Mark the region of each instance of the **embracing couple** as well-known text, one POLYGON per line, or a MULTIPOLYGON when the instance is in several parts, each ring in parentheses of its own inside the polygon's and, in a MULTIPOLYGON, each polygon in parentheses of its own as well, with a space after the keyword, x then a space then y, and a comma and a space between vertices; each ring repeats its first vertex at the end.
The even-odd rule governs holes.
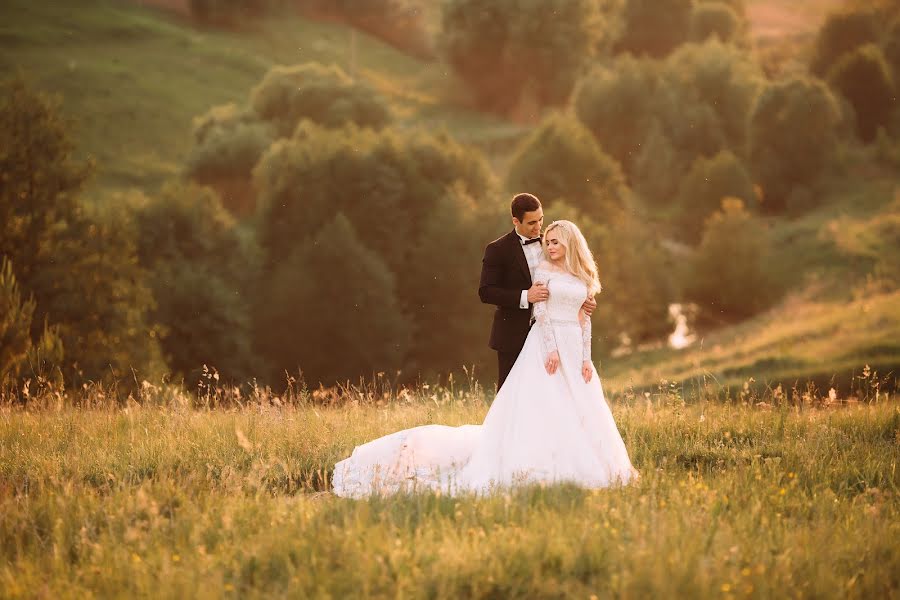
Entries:
POLYGON ((553 221, 542 237, 543 212, 539 200, 532 194, 517 194, 510 206, 513 230, 485 247, 479 292, 482 302, 497 305, 489 345, 498 352, 498 391, 482 424, 453 427, 433 423, 395 432, 356 447, 350 457, 335 464, 333 487, 335 495, 354 497, 416 489, 430 489, 452 494, 469 492, 486 493, 518 484, 570 482, 592 489, 635 480, 637 476, 605 399, 598 374, 591 360, 591 314, 596 306, 593 296, 601 290, 597 267, 583 234, 572 221, 553 221))

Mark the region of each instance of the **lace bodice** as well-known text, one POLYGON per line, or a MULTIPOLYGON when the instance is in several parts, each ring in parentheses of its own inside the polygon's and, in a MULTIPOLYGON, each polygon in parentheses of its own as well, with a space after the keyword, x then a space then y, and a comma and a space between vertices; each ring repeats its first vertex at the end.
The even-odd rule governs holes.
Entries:
POLYGON ((582 305, 587 298, 587 285, 582 281, 570 273, 558 270, 548 263, 543 262, 536 268, 535 281, 546 283, 550 293, 549 300, 534 304, 534 315, 539 327, 545 350, 548 354, 557 349, 554 327, 579 325, 582 330, 583 352, 583 360, 591 361, 591 322, 589 317, 579 313, 582 305))

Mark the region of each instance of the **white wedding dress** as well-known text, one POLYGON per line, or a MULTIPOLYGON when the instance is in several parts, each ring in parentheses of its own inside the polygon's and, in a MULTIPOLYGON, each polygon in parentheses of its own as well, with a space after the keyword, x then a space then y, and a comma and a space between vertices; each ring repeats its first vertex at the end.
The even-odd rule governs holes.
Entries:
POLYGON ((356 447, 350 457, 335 464, 332 489, 337 496, 364 497, 373 493, 385 494, 422 489, 439 490, 443 493, 487 493, 518 484, 569 482, 593 489, 628 482, 637 477, 604 396, 598 374, 592 365, 592 378, 586 383, 581 373, 583 360, 590 360, 591 319, 580 325, 577 314, 588 293, 586 285, 570 273, 555 270, 547 263, 542 263, 535 272, 535 281, 546 281, 550 294, 548 301, 533 305, 536 323, 531 329, 522 350, 481 425, 449 426, 434 424, 398 431, 356 447), (547 355, 555 348, 561 357, 557 371, 551 376, 545 369, 547 355))

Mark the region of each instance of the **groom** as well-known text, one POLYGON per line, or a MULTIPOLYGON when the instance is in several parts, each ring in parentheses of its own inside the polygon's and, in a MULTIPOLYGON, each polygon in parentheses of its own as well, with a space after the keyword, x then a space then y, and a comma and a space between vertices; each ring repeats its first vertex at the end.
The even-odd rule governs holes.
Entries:
MULTIPOLYGON (((549 292, 544 283, 532 283, 536 268, 542 259, 541 229, 543 224, 543 212, 541 204, 537 197, 528 193, 519 193, 511 201, 511 213, 514 230, 486 245, 483 257, 479 291, 479 297, 483 303, 496 305, 489 344, 498 354, 498 390, 503 384, 522 348, 532 323, 532 308, 534 303, 548 300, 549 292)), ((596 306, 596 301, 588 298, 582 307, 589 316, 596 306)))

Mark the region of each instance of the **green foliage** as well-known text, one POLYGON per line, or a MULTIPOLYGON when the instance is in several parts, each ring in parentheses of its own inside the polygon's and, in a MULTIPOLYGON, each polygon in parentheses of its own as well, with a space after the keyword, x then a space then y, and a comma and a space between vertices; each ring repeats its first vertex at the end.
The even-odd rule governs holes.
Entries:
MULTIPOLYGON (((484 198, 493 186, 488 166, 482 156, 444 136, 388 129, 378 132, 351 127, 340 130, 329 130, 309 124, 300 125, 293 139, 275 143, 257 166, 256 179, 260 194, 260 240, 266 259, 266 285, 293 289, 294 283, 286 281, 284 261, 298 252, 298 244, 308 245, 310 236, 334 220, 339 212, 350 224, 361 248, 385 265, 402 315, 416 332, 447 331, 447 323, 459 322, 453 311, 476 311, 475 285, 450 294, 461 304, 452 308, 430 292, 426 303, 422 287, 433 281, 438 286, 454 286, 461 280, 471 280, 483 246, 490 233, 472 234, 462 226, 474 225, 465 198, 484 198), (446 236, 455 239, 452 252, 434 242, 446 236), (435 301, 448 310, 448 321, 439 320, 435 301)), ((421 368, 460 368, 461 362, 450 363, 464 354, 458 343, 476 338, 474 333, 468 333, 442 347, 451 347, 452 354, 442 359, 433 354, 404 357, 421 368)), ((265 315, 264 336, 284 335, 282 318, 265 315)), ((361 284, 336 272, 341 286, 354 287, 361 284)), ((483 343, 467 349, 471 353, 480 350, 483 343)), ((296 310, 297 304, 287 304, 285 309, 296 310)), ((262 305, 260 311, 269 313, 269 306, 262 305)))
POLYGON ((398 303, 396 279, 382 259, 362 243, 349 220, 340 213, 323 226, 308 228, 311 233, 285 254, 281 255, 273 266, 258 299, 260 345, 274 372, 296 373, 299 367, 307 383, 332 384, 369 376, 377 372, 392 373, 400 367, 408 348, 409 329, 398 303))
POLYGON ((251 92, 250 105, 260 118, 272 124, 281 138, 290 136, 300 121, 306 119, 327 127, 339 127, 349 122, 364 127, 379 129, 390 123, 392 119, 390 107, 384 99, 367 85, 352 79, 337 66, 325 67, 315 62, 293 66, 275 66, 268 71, 263 79, 251 92))
POLYGON ((694 42, 702 42, 712 37, 716 37, 723 42, 738 42, 743 41, 746 34, 746 26, 740 15, 731 6, 723 2, 702 2, 695 5, 691 13, 689 39, 694 42))
POLYGON ((865 44, 843 55, 828 72, 828 83, 846 98, 854 108, 858 132, 863 141, 871 142, 875 139, 878 129, 889 124, 892 111, 896 110, 900 104, 897 100, 897 88, 888 65, 879 47, 874 44, 865 44))
POLYGON ((617 52, 626 52, 639 56, 645 55, 656 58, 664 57, 687 40, 690 30, 693 0, 626 0, 623 17, 624 21, 624 30, 615 47, 617 52))
POLYGON ((721 206, 722 199, 726 197, 738 198, 750 209, 756 208, 758 199, 750 174, 740 159, 729 151, 724 151, 711 158, 698 158, 692 166, 690 171, 681 183, 677 199, 678 211, 682 234, 692 241, 699 241, 706 219, 721 206))
POLYGON ((604 150, 608 152, 629 171, 652 124, 652 117, 657 110, 656 101, 660 78, 658 64, 653 61, 625 56, 617 59, 613 65, 608 67, 596 66, 580 82, 574 96, 574 105, 577 116, 593 133, 604 150))
POLYGON ((258 259, 253 243, 221 205, 216 195, 208 189, 194 186, 171 185, 158 197, 151 199, 141 198, 132 209, 137 223, 138 253, 141 265, 148 271, 148 281, 157 304, 150 317, 160 332, 160 342, 170 373, 196 381, 204 365, 215 368, 229 380, 244 380, 256 374, 259 366, 252 351, 250 296, 258 259))
POLYGON ((751 167, 757 182, 762 186, 762 205, 767 211, 783 210, 793 188, 812 184, 834 158, 838 142, 837 128, 841 119, 841 113, 837 100, 825 84, 815 80, 796 78, 770 84, 759 97, 750 118, 749 157, 751 167))
POLYGON ((823 78, 835 63, 845 54, 867 43, 877 42, 880 36, 877 12, 870 10, 844 10, 829 14, 817 35, 813 56, 810 66, 810 71, 823 78))
POLYGON ((0 262, 0 384, 13 383, 28 370, 32 375, 45 374, 52 368, 61 364, 64 356, 62 344, 58 334, 58 328, 51 328, 44 324, 44 328, 36 342, 32 338, 31 325, 36 304, 32 297, 24 301, 13 271, 11 260, 3 256, 0 262))
POLYGON ((492 206, 483 207, 461 186, 454 186, 428 211, 414 242, 407 272, 400 279, 406 283, 400 298, 407 309, 413 331, 406 369, 425 377, 459 371, 464 366, 477 366, 480 372, 476 373, 481 379, 493 375, 496 357, 486 343, 493 314, 487 307, 478 304, 474 292, 478 289, 480 274, 479 268, 485 244, 496 236, 501 217, 508 223, 508 208, 497 203, 499 211, 492 211, 492 206), (481 371, 486 364, 487 372, 481 371))
POLYGON ((628 57, 620 58, 610 67, 596 67, 581 83, 575 97, 575 109, 578 116, 594 134, 602 146, 620 161, 641 195, 653 203, 664 203, 674 197, 682 176, 697 157, 712 156, 726 148, 741 155, 746 142, 748 117, 764 81, 758 67, 738 48, 713 40, 701 45, 687 43, 661 63, 628 57))
POLYGON ((769 251, 768 233, 760 219, 751 215, 745 208, 742 200, 735 198, 724 198, 720 210, 714 213, 706 220, 702 240, 692 264, 686 283, 685 296, 700 306, 702 319, 713 321, 731 321, 746 318, 773 304, 779 297, 768 261, 769 251))
POLYGON ((186 173, 193 180, 216 188, 224 205, 235 214, 244 215, 251 214, 255 206, 255 199, 251 184, 252 170, 260 157, 273 141, 274 134, 270 125, 261 121, 249 110, 242 110, 232 103, 212 109, 194 120, 194 144, 187 160, 186 173))
POLYGON ((624 176, 618 163, 601 149, 589 130, 575 118, 564 114, 555 114, 549 117, 522 142, 512 160, 507 180, 508 189, 535 193, 548 208, 555 200, 564 199, 584 214, 601 221, 624 207, 628 191, 624 176))
POLYGON ((37 301, 32 321, 32 339, 41 338, 44 324, 56 325, 66 353, 66 379, 120 377, 134 368, 144 377, 158 366, 158 351, 145 322, 153 298, 143 282, 144 273, 137 264, 129 220, 123 213, 110 210, 105 215, 82 204, 78 198, 91 167, 74 163, 68 125, 59 115, 58 103, 29 89, 20 77, 3 86, 0 108, 0 170, 4 175, 0 193, 0 253, 10 259, 22 290, 37 301))
POLYGON ((440 46, 449 65, 468 84, 480 107, 506 113, 523 100, 536 102, 540 105, 559 105, 567 99, 582 68, 592 57, 604 32, 597 3, 592 0, 564 0, 554 3, 552 14, 548 16, 546 4, 538 1, 498 0, 488 3, 478 0, 448 0, 443 6, 440 46))

